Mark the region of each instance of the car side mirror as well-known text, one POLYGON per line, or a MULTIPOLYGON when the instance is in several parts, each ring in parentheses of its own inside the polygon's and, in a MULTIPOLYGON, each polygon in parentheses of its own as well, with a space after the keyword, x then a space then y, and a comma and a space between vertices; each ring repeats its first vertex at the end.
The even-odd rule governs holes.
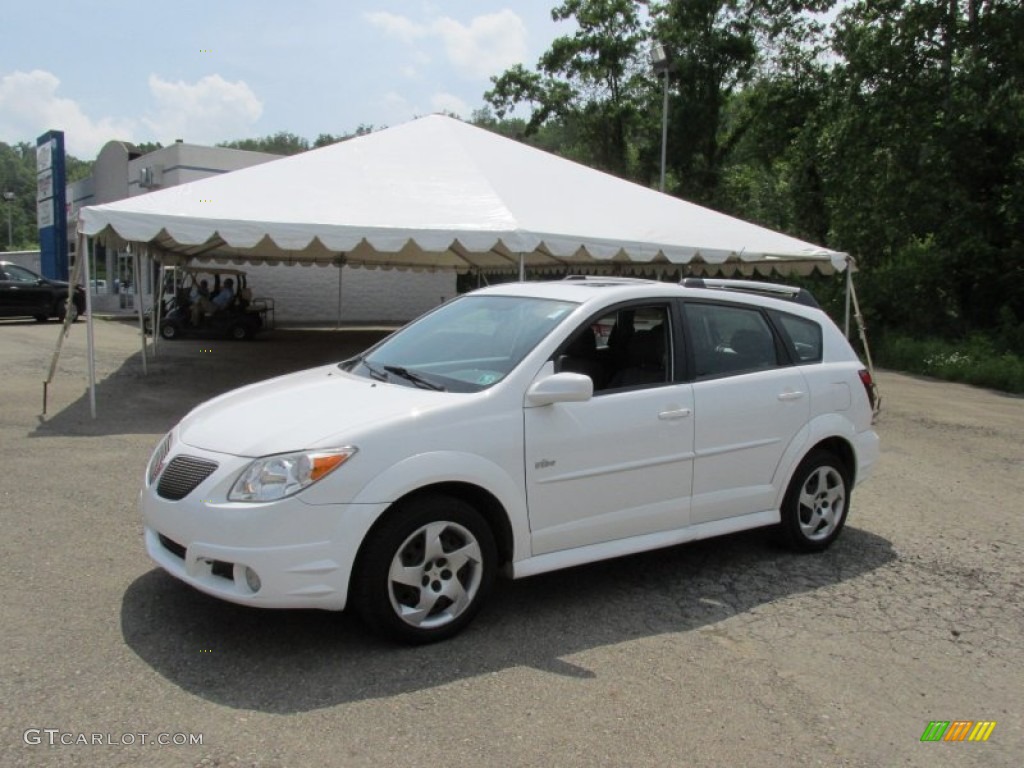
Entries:
POLYGON ((579 373, 563 372, 544 377, 530 386, 526 394, 526 407, 533 407, 545 406, 561 402, 582 402, 591 399, 593 395, 593 382, 590 377, 579 373))

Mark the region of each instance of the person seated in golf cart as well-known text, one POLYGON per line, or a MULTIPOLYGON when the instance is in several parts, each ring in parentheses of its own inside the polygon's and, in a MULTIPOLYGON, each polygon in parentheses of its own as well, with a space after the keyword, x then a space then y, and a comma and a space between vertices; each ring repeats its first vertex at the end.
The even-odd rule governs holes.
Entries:
POLYGON ((199 325, 204 315, 210 315, 228 308, 235 296, 234 289, 234 282, 232 278, 226 278, 220 290, 215 293, 212 299, 201 295, 195 300, 191 307, 191 321, 194 326, 199 325))

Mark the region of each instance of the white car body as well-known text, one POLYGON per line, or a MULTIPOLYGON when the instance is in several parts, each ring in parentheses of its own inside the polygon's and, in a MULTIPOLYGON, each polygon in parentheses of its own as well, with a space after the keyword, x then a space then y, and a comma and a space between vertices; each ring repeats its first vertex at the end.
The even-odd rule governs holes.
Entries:
MULTIPOLYGON (((585 280, 496 286, 470 295, 572 302, 552 328, 504 377, 474 392, 434 391, 394 380, 382 381, 331 365, 291 374, 226 393, 196 408, 173 429, 152 459, 139 499, 148 553, 163 569, 201 591, 240 604, 280 608, 345 609, 359 551, 379 520, 401 500, 428 488, 461 498, 481 510, 493 532, 503 570, 513 578, 776 523, 795 470, 816 445, 843 455, 853 484, 867 477, 880 452, 860 361, 838 329, 821 310, 772 298, 651 282, 585 280), (694 366, 693 317, 732 309, 806 319, 821 327, 820 362, 789 361, 756 371, 700 376, 694 366), (614 308, 627 308, 630 323, 652 305, 669 320, 656 327, 671 349, 660 354, 670 368, 656 385, 606 389, 592 395, 580 384, 597 378, 555 371, 568 339, 614 308), (277 454, 352 446, 356 452, 334 471, 295 494, 267 502, 229 500, 230 493, 253 460, 277 454), (180 456, 216 463, 216 469, 180 499, 166 498, 157 490, 168 464, 180 456)), ((706 354, 733 358, 737 351, 721 346, 706 354)))

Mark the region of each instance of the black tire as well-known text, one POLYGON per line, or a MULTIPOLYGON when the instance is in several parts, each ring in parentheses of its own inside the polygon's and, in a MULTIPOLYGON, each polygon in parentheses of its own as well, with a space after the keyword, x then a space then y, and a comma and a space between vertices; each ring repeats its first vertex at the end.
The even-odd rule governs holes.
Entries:
POLYGON ((160 327, 160 336, 166 340, 174 340, 178 338, 179 332, 177 325, 172 322, 163 322, 160 327))
POLYGON ((824 550, 834 542, 844 527, 851 499, 850 473, 844 462, 831 452, 823 449, 815 449, 805 457, 798 467, 792 478, 783 501, 779 530, 785 543, 793 549, 806 552, 815 552, 824 550))
POLYGON ((248 339, 251 335, 249 328, 244 323, 237 323, 230 328, 230 335, 232 339, 240 341, 248 339))
POLYGON ((493 584, 497 565, 497 551, 492 531, 481 515, 470 505, 458 499, 441 495, 422 495, 396 505, 370 533, 364 543, 354 574, 350 594, 353 607, 367 625, 376 632, 408 644, 425 644, 450 638, 466 627, 478 612, 493 584), (397 581, 395 576, 404 573, 406 582, 397 581))
POLYGON ((47 322, 49 318, 46 314, 38 314, 33 316, 37 322, 42 323, 47 322))

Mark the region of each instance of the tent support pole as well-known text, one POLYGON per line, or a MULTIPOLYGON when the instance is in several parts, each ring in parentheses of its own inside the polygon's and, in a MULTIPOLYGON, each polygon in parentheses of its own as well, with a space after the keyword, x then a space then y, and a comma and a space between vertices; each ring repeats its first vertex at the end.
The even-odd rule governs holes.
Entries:
POLYGON ((336 261, 338 268, 338 284, 337 307, 336 330, 340 330, 341 326, 342 312, 342 296, 343 276, 344 256, 342 253, 336 261))
MULTIPOLYGON (((64 317, 61 323, 61 331, 57 340, 47 377, 43 380, 43 402, 42 415, 46 416, 48 407, 48 386, 54 379, 63 343, 69 334, 74 315, 74 289, 79 283, 84 267, 85 277, 85 284, 89 285, 89 277, 88 254, 83 255, 83 239, 79 233, 76 248, 75 261, 68 280, 68 294, 66 299, 64 317)), ((88 289, 85 293, 86 299, 86 307, 91 306, 88 289)))
POLYGON ((852 279, 850 279, 849 284, 851 290, 850 294, 858 329, 859 336, 863 346, 869 372, 874 378, 874 368, 866 334, 866 327, 860 309, 852 279))
MULTIPOLYGON (((153 340, 152 343, 154 360, 157 357, 159 340, 159 330, 162 313, 162 308, 164 289, 164 267, 162 261, 154 259, 157 266, 156 272, 158 276, 157 281, 158 285, 154 289, 153 293, 154 297, 152 333, 153 340)), ((174 284, 176 288, 176 280, 174 284)))
POLYGON ((519 257, 519 282, 525 282, 525 254, 520 252, 519 257))
POLYGON ((846 338, 849 340, 851 336, 850 330, 851 310, 851 298, 853 289, 852 274, 854 266, 852 257, 847 256, 846 271, 845 311, 845 323, 844 330, 846 338))
MULTIPOLYGON (((86 302, 87 352, 90 413, 93 419, 97 418, 96 405, 94 321, 91 297, 91 281, 88 258, 78 260, 83 262, 85 273, 85 283, 87 287, 85 293, 86 302)), ((90 243, 89 239, 84 233, 79 233, 78 254, 88 254, 90 243)))
POLYGON ((142 268, 143 259, 138 246, 133 249, 133 255, 135 275, 135 292, 136 304, 140 337, 141 341, 142 367, 144 375, 148 375, 148 364, 147 360, 148 354, 147 344, 144 327, 143 299, 144 297, 144 284, 142 268))

